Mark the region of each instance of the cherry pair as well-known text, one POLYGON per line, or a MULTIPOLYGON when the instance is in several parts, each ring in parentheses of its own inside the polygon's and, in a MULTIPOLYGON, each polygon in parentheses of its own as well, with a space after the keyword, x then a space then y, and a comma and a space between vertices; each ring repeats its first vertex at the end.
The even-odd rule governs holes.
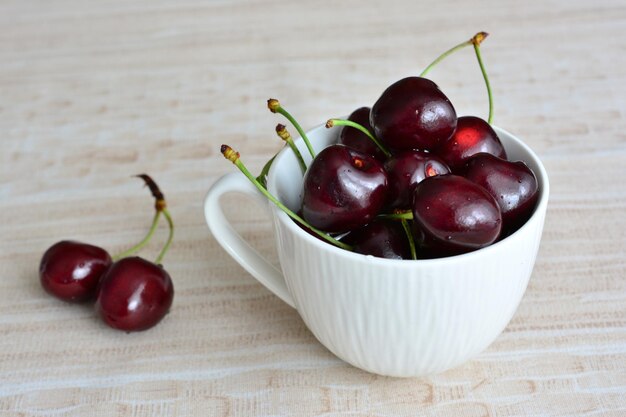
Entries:
POLYGON ((107 251, 97 246, 74 241, 60 241, 49 248, 44 254, 40 263, 39 273, 42 286, 50 294, 62 300, 72 302, 82 302, 95 300, 96 311, 106 324, 114 328, 127 331, 145 330, 157 324, 168 312, 173 300, 174 290, 170 276, 160 263, 172 241, 174 226, 163 195, 156 184, 147 174, 138 175, 147 184, 156 200, 155 207, 156 211, 150 231, 142 241, 130 249, 112 258, 107 251), (170 228, 170 235, 155 263, 136 256, 130 257, 148 243, 157 227, 161 213, 165 216, 170 228))

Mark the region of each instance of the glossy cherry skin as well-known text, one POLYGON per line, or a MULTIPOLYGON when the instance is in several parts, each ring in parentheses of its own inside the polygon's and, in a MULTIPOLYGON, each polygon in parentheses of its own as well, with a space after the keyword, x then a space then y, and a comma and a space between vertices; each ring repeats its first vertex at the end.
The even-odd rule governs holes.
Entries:
POLYGON ((107 325, 114 328, 130 332, 144 330, 156 325, 168 312, 173 300, 174 290, 170 276, 161 265, 157 265, 139 257, 128 257, 114 263, 103 277, 99 289, 95 308, 97 312, 107 325))
MULTIPOLYGON (((339 136, 338 143, 344 145, 361 152, 374 156, 380 161, 384 161, 386 156, 370 138, 359 130, 348 126, 344 126, 341 131, 339 136)), ((374 136, 374 132, 370 124, 370 107, 361 107, 353 112, 349 117, 348 120, 358 123, 370 131, 374 136)))
POLYGON ((434 149, 449 138, 454 133, 457 122, 456 112, 450 101, 433 81, 419 77, 409 77, 398 81, 387 88, 373 106, 370 115, 370 122, 375 132, 377 138, 390 148, 397 150, 419 149, 426 150, 434 149))
POLYGON ((40 262, 39 273, 41 285, 49 293, 62 300, 76 302, 85 301, 95 298, 96 290, 101 277, 113 261, 107 251, 99 247, 75 241, 60 241, 49 248, 44 254, 40 262))
POLYGON ((525 163, 520 161, 516 162, 507 161, 487 153, 481 153, 472 157, 466 165, 464 176, 471 181, 485 188, 495 199, 498 203, 502 212, 503 224, 506 233, 511 233, 523 225, 532 215, 538 199, 538 183, 535 174, 525 163))
MULTIPOLYGON (((309 227, 305 226, 294 220, 294 223, 308 234, 325 243, 329 243, 328 241, 324 239, 311 229, 309 227)), ((326 233, 336 239, 338 239, 346 234, 344 233, 326 233)), ((302 210, 300 208, 300 210, 295 213, 302 218, 303 218, 302 210)))
POLYGON ((458 118, 456 130, 451 137, 435 150, 435 153, 441 157, 448 165, 454 173, 459 173, 469 158, 478 153, 485 152, 496 156, 505 159, 507 158, 506 152, 496 133, 490 125, 484 120, 480 118, 472 116, 464 116, 458 118))
POLYGON ((432 176, 418 184, 415 190, 413 208, 415 238, 422 250, 419 251, 430 257, 448 256, 467 252, 484 247, 496 241, 501 231, 502 223, 502 216, 498 205, 494 198, 484 189, 476 184, 462 177, 454 175, 432 176))
POLYGON ((304 177, 302 213, 305 220, 313 226, 321 230, 332 233, 342 233, 362 226, 370 222, 378 213, 384 205, 387 194, 387 176, 381 163, 371 156, 357 151, 343 145, 333 145, 326 148, 318 154, 309 167, 304 177))
POLYGON ((414 190, 416 185, 427 177, 450 173, 450 170, 443 160, 431 153, 423 151, 410 150, 397 153, 393 155, 385 161, 384 167, 387 174, 389 183, 388 200, 388 208, 408 209, 410 208, 414 190))
POLYGON ((376 219, 367 225, 348 233, 341 241, 353 246, 354 252, 366 255, 371 255, 377 257, 392 259, 411 259, 411 253, 407 235, 399 221, 376 219))

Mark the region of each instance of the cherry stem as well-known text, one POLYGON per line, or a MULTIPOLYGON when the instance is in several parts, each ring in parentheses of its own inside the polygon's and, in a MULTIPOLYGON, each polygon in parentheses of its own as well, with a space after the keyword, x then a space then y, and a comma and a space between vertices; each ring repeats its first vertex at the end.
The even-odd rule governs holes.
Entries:
POLYGON ((169 249, 173 240, 174 234, 174 225, 172 217, 166 207, 162 211, 164 216, 167 221, 169 228, 169 233, 168 238, 166 242, 158 256, 155 261, 156 264, 161 264, 163 258, 169 249))
POLYGON ((115 261, 133 254, 142 249, 151 239, 158 225, 161 213, 163 212, 166 216, 170 216, 166 209, 167 205, 163 194, 154 180, 148 174, 141 174, 136 176, 142 179, 151 192, 151 193, 155 199, 155 214, 150 228, 146 236, 137 244, 129 249, 114 256, 111 258, 115 261))
POLYGON ((297 121, 292 117, 290 113, 285 110, 281 105, 279 101, 275 99, 268 99, 268 108, 274 113, 278 113, 282 115, 289 120, 296 129, 302 138, 305 143, 310 154, 312 158, 315 158, 315 153, 311 144, 306 134, 297 121))
POLYGON ((256 187, 260 192, 279 208, 295 221, 311 230, 323 239, 334 245, 343 249, 351 251, 353 248, 345 243, 337 240, 320 230, 312 226, 299 216, 293 212, 282 203, 258 182, 241 161, 239 157, 239 153, 235 151, 228 145, 221 145, 221 152, 225 158, 231 161, 256 187))
POLYGON ((436 65, 450 55, 461 49, 470 45, 472 45, 472 40, 468 40, 459 44, 448 50, 435 59, 435 60, 424 69, 419 76, 422 77, 426 76, 436 65))
POLYGON ((127 250, 116 255, 112 257, 113 262, 131 255, 137 252, 143 248, 150 240, 156 229, 158 225, 160 216, 162 211, 156 211, 149 231, 142 241, 127 250))
POLYGON ((412 259, 415 260, 417 259, 416 249, 414 239, 407 220, 403 218, 402 217, 401 222, 402 226, 405 232, 407 238, 409 242, 410 250, 412 259))
POLYGON ((259 183, 264 187, 266 187, 267 177, 270 168, 274 160, 278 154, 277 152, 270 160, 268 160, 262 169, 261 173, 256 178, 259 183))
POLYGON ((358 129, 360 131, 365 134, 368 138, 374 142, 377 146, 385 155, 385 156, 390 157, 391 153, 373 136, 369 130, 360 124, 349 120, 339 119, 329 119, 326 124, 326 128, 330 128, 336 126, 346 126, 358 129))
POLYGON ((387 219, 413 220, 413 213, 410 211, 402 211, 398 212, 378 215, 377 217, 387 219))
POLYGON ((478 42, 473 42, 475 53, 484 79, 488 94, 489 104, 489 111, 488 122, 491 126, 493 119, 494 111, 493 96, 488 76, 482 60, 482 58, 479 45, 480 45, 480 41, 478 42))
POLYGON ((419 76, 423 77, 427 74, 440 62, 450 55, 470 45, 480 44, 488 35, 486 32, 479 32, 470 39, 459 44, 455 46, 443 53, 438 57, 430 64, 425 68, 419 76))
POLYGON ((296 157, 301 168, 303 174, 305 173, 307 168, 302 156, 302 155, 296 146, 291 135, 284 125, 278 124, 275 129, 278 136, 282 139, 287 143, 294 153, 296 157))

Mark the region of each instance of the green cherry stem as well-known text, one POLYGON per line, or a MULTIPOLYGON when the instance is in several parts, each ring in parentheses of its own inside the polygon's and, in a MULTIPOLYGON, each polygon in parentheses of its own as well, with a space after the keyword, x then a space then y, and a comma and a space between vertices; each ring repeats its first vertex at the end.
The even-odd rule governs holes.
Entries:
POLYGON ((439 56, 425 68, 419 76, 422 77, 426 76, 434 67, 447 57, 460 50, 468 46, 472 45, 476 45, 477 40, 479 44, 481 42, 489 35, 485 32, 479 32, 470 39, 459 44, 455 46, 443 53, 439 56))
POLYGON ((157 185, 151 177, 146 174, 141 174, 136 176, 137 177, 142 179, 150 190, 155 200, 155 214, 150 228, 146 236, 137 244, 127 250, 113 256, 112 259, 115 261, 134 254, 143 248, 151 239, 158 225, 161 213, 165 214, 167 219, 169 215, 166 211, 166 202, 164 196, 157 185))
POLYGON ((450 55, 468 46, 473 44, 472 39, 463 42, 455 46, 443 53, 439 56, 424 69, 419 76, 424 77, 440 62, 450 55))
POLYGON ((115 255, 111 258, 115 261, 129 256, 137 252, 143 248, 151 239, 158 225, 161 213, 161 211, 156 211, 149 231, 142 241, 127 250, 115 255))
POLYGON ((304 141, 312 158, 315 158, 315 153, 311 144, 306 134, 297 121, 292 117, 290 113, 285 110, 277 99, 268 99, 267 103, 269 110, 274 113, 278 113, 282 115, 289 120, 290 123, 292 123, 304 141))
POLYGON ((407 220, 403 218, 402 220, 401 218, 401 223, 406 235, 409 242, 410 250, 412 259, 415 260, 417 259, 416 249, 415 244, 415 242, 412 234, 407 220))
POLYGON ((295 155, 301 168, 303 174, 305 173, 307 168, 302 156, 302 155, 296 146, 291 135, 284 125, 278 124, 275 129, 278 136, 285 141, 290 148, 291 148, 295 155))
POLYGON ((413 213, 410 211, 401 211, 399 212, 383 214, 378 215, 377 217, 387 219, 408 220, 413 220, 413 213))
POLYGON ((169 233, 168 238, 166 242, 158 256, 155 261, 156 264, 161 264, 163 258, 169 249, 173 240, 174 234, 174 225, 172 217, 166 207, 162 211, 164 216, 167 221, 169 228, 169 233))
POLYGON ((272 158, 268 160, 262 169, 261 173, 256 178, 259 183, 264 187, 266 187, 267 176, 274 160, 278 154, 277 152, 272 158))
POLYGON ((329 119, 326 124, 326 128, 331 128, 335 126, 346 126, 358 129, 360 131, 365 134, 368 138, 374 142, 377 146, 385 155, 390 158, 391 154, 371 133, 368 129, 361 125, 355 122, 349 120, 339 119, 329 119))
POLYGON ((269 191, 262 186, 248 170, 245 165, 241 162, 239 153, 235 151, 228 145, 222 145, 220 150, 224 157, 233 163, 256 187, 259 191, 273 203, 290 217, 297 222, 311 230, 323 239, 332 244, 343 249, 351 251, 352 247, 343 242, 336 240, 322 231, 312 226, 299 216, 293 212, 272 195, 269 191))
POLYGON ((485 38, 486 38, 488 34, 484 32, 480 32, 472 38, 472 42, 477 59, 484 79, 488 94, 489 104, 489 111, 488 122, 491 126, 493 119, 494 111, 493 96, 489 80, 482 58, 480 50, 480 45, 485 38))

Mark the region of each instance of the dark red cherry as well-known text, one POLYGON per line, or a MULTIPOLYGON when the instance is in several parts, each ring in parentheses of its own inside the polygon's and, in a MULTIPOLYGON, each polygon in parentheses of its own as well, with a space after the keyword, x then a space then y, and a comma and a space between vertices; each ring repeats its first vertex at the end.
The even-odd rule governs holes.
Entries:
POLYGON ((116 262, 112 265, 102 279, 96 302, 96 311, 110 327, 127 331, 137 331, 147 329, 157 324, 167 313, 172 303, 174 292, 173 284, 169 275, 161 265, 157 265, 139 257, 129 257, 116 262))
POLYGON ((348 233, 341 241, 353 246, 354 252, 377 257, 392 259, 411 259, 411 251, 407 236, 400 222, 388 220, 376 219, 367 225, 348 233))
MULTIPOLYGON (((344 126, 341 131, 339 136, 338 143, 344 145, 361 152, 374 156, 380 161, 384 161, 386 157, 384 153, 378 147, 369 137, 359 130, 348 126, 344 126)), ((370 131, 373 136, 374 132, 369 122, 370 114, 370 107, 361 107, 353 112, 349 117, 348 120, 358 123, 370 131)))
POLYGON ((427 79, 419 77, 409 77, 398 81, 388 87, 374 105, 370 113, 370 122, 375 132, 375 136, 390 148, 397 150, 417 149, 432 150, 445 141, 452 135, 456 127, 457 119, 455 110, 451 103, 435 83, 427 79))
POLYGON ((41 260, 39 269, 40 281, 46 291, 60 299, 67 301, 85 301, 95 297, 98 284, 102 275, 111 264, 112 260, 108 252, 99 247, 74 241, 60 241, 49 248, 44 254, 41 260))
POLYGON ((448 166, 438 157, 431 153, 423 151, 410 150, 397 153, 386 160, 384 164, 384 168, 387 173, 389 185, 388 198, 388 207, 395 208, 409 209, 410 207, 414 189, 417 184, 426 178, 432 176, 450 173, 448 166))
POLYGON ((501 232, 502 222, 501 212, 496 201, 486 190, 474 183, 462 177, 454 175, 441 175, 427 178, 417 185, 414 195, 413 209, 415 240, 421 247, 421 251, 431 257, 446 256, 467 252, 484 247, 494 242, 501 232))
POLYGON ((483 187, 495 198, 499 205, 502 213, 503 225, 507 233, 515 231, 529 219, 534 209, 538 199, 538 184, 535 174, 524 162, 510 162, 486 153, 481 153, 472 157, 467 163, 464 176, 471 181, 483 187))
POLYGON ((439 147, 434 152, 441 157, 455 173, 458 173, 463 167, 470 157, 481 152, 485 152, 496 156, 505 159, 507 158, 505 150, 495 131, 486 121, 480 118, 472 116, 464 116, 458 118, 456 130, 452 136, 439 147))
MULTIPOLYGON (((310 235, 322 241, 323 242, 328 243, 328 242, 310 228, 294 220, 294 223, 303 230, 310 235)), ((341 236, 345 235, 345 233, 326 233, 329 235, 339 240, 341 236)), ((302 218, 304 218, 304 217, 302 213, 302 209, 301 209, 295 213, 302 218)))
POLYGON ((343 145, 332 145, 320 152, 312 162, 304 176, 302 212, 305 220, 311 225, 326 232, 335 233, 345 232, 367 224, 376 216, 385 203, 387 191, 387 177, 381 163, 371 156, 357 151, 343 145))

